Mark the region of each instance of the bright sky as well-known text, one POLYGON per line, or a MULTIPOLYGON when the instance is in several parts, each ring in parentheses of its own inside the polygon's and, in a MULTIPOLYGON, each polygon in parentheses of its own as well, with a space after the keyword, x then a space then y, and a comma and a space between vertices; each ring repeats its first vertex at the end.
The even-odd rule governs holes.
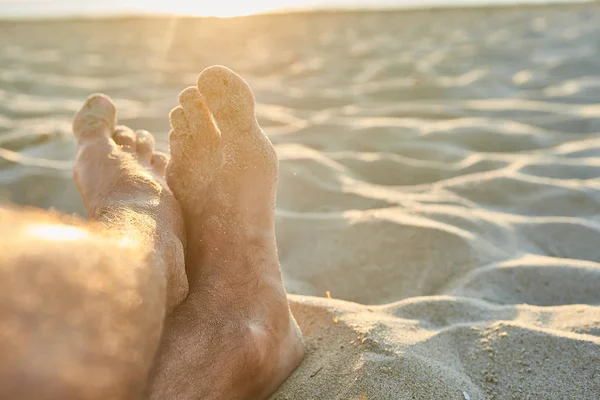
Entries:
MULTIPOLYGON (((246 15, 261 12, 281 10, 347 7, 414 6, 462 4, 486 4, 495 3, 499 4, 522 3, 539 3, 548 2, 548 0, 457 0, 450 1, 444 0, 314 0, 186 0, 105 0, 101 1, 79 0, 0 0, 0 16, 44 16, 49 15, 82 14, 86 15, 131 12, 155 12, 224 17, 246 15)), ((561 0, 567 3, 574 0, 561 0)))

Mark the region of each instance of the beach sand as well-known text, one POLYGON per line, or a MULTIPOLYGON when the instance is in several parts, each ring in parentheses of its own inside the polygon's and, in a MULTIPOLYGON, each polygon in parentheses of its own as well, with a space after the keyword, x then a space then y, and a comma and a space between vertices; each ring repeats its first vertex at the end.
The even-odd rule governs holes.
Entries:
POLYGON ((5 201, 84 214, 83 207, 70 177, 75 145, 70 129, 71 118, 88 94, 101 91, 116 99, 122 123, 154 132, 162 149, 167 151, 168 115, 181 89, 195 83, 198 73, 206 66, 223 63, 245 77, 256 92, 258 119, 276 147, 280 160, 277 231, 282 270, 294 313, 304 333, 308 352, 304 363, 271 399, 599 399, 600 391, 600 5, 563 7, 264 16, 230 20, 161 18, 0 23, 0 197, 5 201))

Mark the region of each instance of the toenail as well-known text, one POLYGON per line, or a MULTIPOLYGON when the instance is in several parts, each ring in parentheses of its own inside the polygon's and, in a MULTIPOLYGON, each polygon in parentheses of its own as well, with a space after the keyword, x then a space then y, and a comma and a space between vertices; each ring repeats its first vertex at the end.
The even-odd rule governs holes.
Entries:
POLYGON ((126 133, 131 131, 127 128, 123 127, 116 127, 113 133, 113 136, 117 136, 126 133))
POLYGON ((120 146, 128 146, 126 147, 132 146, 135 142, 135 138, 129 135, 125 134, 121 135, 117 135, 113 136, 113 140, 120 146))

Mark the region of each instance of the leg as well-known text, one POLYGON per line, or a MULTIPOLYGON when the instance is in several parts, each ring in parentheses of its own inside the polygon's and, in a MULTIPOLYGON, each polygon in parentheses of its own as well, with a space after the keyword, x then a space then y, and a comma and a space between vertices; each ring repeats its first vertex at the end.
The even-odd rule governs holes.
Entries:
POLYGON ((180 96, 180 106, 172 111, 170 140, 172 157, 167 169, 167 180, 182 208, 188 236, 188 249, 186 264, 190 293, 187 299, 166 321, 164 339, 157 361, 150 389, 152 399, 176 398, 181 399, 264 399, 277 388, 301 362, 303 355, 301 334, 290 312, 281 277, 275 240, 274 213, 277 176, 277 159, 273 147, 258 125, 254 115, 254 97, 246 82, 225 67, 212 67, 201 73, 197 87, 185 89, 180 96), (205 181, 197 176, 211 177, 205 181))
POLYGON ((40 399, 53 400, 72 399, 99 400, 110 399, 127 400, 140 398, 160 339, 166 305, 166 282, 163 264, 156 259, 151 248, 130 234, 126 236, 42 211, 0 209, 0 313, 0 398, 30 400, 40 399))
POLYGON ((74 120, 74 131, 79 143, 74 176, 90 216, 96 223, 88 226, 41 212, 0 211, 0 320, 3 324, 0 333, 0 399, 136 399, 142 395, 161 335, 165 313, 177 306, 186 297, 188 287, 184 267, 184 228, 179 205, 164 184, 165 158, 153 153, 153 137, 146 132, 134 133, 125 128, 115 129, 116 118, 114 105, 107 97, 91 96, 74 120))

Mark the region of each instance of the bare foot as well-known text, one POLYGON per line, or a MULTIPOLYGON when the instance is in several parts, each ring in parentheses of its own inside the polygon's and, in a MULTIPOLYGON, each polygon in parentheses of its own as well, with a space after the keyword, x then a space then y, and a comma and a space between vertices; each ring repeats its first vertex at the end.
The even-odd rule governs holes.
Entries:
POLYGON ((274 214, 277 177, 277 159, 273 147, 258 125, 254 115, 254 97, 247 83, 233 72, 223 67, 211 67, 201 73, 197 87, 186 88, 180 95, 180 106, 172 111, 170 140, 172 156, 167 171, 167 180, 182 207, 188 235, 188 250, 186 265, 190 291, 188 298, 167 322, 150 392, 153 399, 262 399, 273 393, 301 362, 304 353, 301 334, 291 314, 281 277, 275 239, 274 214))
POLYGON ((185 274, 184 257, 185 234, 181 209, 165 183, 165 169, 168 161, 167 157, 154 151, 154 137, 146 131, 133 132, 128 127, 116 127, 116 109, 111 100, 103 95, 91 95, 74 119, 73 130, 78 141, 77 156, 74 171, 74 178, 90 218, 101 222, 138 240, 146 240, 155 250, 155 255, 165 269, 167 280, 167 311, 171 310, 182 302, 188 292, 188 282, 185 274))

